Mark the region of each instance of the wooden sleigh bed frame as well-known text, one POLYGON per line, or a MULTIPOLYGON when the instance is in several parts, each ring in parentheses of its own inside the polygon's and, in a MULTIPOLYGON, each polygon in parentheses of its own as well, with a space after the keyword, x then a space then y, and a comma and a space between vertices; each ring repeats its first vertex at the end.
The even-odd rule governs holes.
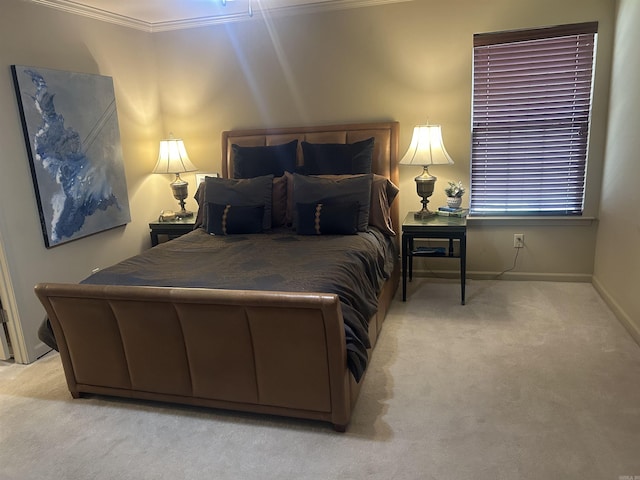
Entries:
MULTIPOLYGON (((35 286, 35 292, 45 308, 55 335, 69 390, 75 399, 88 393, 303 418, 330 422, 337 431, 345 431, 363 381, 356 382, 347 367, 344 324, 338 295, 322 293, 296 293, 165 287, 42 283, 35 286)), ((398 186, 397 156, 399 127, 397 121, 329 126, 230 131, 222 133, 223 177, 232 176, 232 144, 247 146, 282 144, 294 139, 317 143, 352 143, 374 136, 373 173, 382 174, 398 186)), ((400 272, 395 258, 395 268, 379 294, 378 310, 369 323, 369 334, 373 348, 390 304, 398 287, 400 272)), ((391 205, 391 217, 398 231, 398 200, 391 205)))

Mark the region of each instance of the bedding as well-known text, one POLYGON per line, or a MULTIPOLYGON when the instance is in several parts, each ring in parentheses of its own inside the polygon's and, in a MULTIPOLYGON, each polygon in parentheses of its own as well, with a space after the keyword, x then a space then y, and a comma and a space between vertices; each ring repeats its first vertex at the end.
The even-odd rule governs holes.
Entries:
POLYGON ((333 234, 352 235, 357 233, 358 229, 358 223, 359 203, 353 202, 338 202, 332 203, 326 202, 304 204, 300 203, 296 204, 298 223, 296 233, 303 235, 320 235, 333 234))
POLYGON ((275 177, 273 180, 272 189, 272 227, 278 227, 287 225, 287 177, 286 174, 279 177, 275 177))
POLYGON ((296 158, 298 141, 294 140, 285 144, 268 146, 242 146, 234 144, 232 146, 234 157, 234 178, 250 178, 272 174, 276 177, 282 176, 285 171, 294 172, 296 167, 296 158))
MULTIPOLYGON (((358 220, 357 229, 362 232, 368 230, 372 179, 372 174, 342 177, 333 179, 293 174, 293 204, 317 202, 358 202, 358 220)), ((294 208, 293 225, 297 228, 297 213, 294 208)))
POLYGON ((83 284, 191 287, 241 290, 262 290, 292 292, 313 292, 334 293, 339 296, 345 325, 348 365, 356 380, 360 379, 367 363, 367 350, 371 345, 368 333, 368 320, 377 310, 377 296, 383 283, 390 275, 394 265, 395 251, 394 243, 376 229, 354 235, 314 236, 297 235, 288 228, 280 228, 268 233, 253 235, 212 236, 199 229, 153 248, 113 266, 102 270, 83 280, 83 284))
MULTIPOLYGON (((398 187, 389 179, 381 175, 373 174, 371 186, 371 197, 369 203, 369 217, 368 221, 369 225, 377 228, 386 235, 392 236, 396 235, 393 225, 391 206, 399 191, 398 187)), ((285 173, 287 193, 286 201, 285 224, 289 225, 293 223, 294 200, 294 178, 293 174, 285 173)), ((350 175, 319 175, 316 177, 337 180, 350 177, 350 175)))
POLYGON ((217 235, 248 234, 261 233, 263 230, 263 219, 264 205, 257 205, 239 206, 228 204, 224 205, 213 203, 206 203, 207 215, 207 233, 217 235))
MULTIPOLYGON (((371 196, 369 204, 369 213, 368 224, 379 229, 383 233, 390 236, 395 236, 391 212, 391 205, 399 192, 399 188, 386 177, 379 175, 373 174, 371 189, 371 196)), ((333 180, 338 180, 351 177, 348 175, 320 175, 317 177, 333 180)))
MULTIPOLYGON (((208 219, 206 204, 211 203, 226 205, 228 204, 240 207, 263 205, 263 217, 262 228, 266 230, 271 228, 272 222, 272 191, 273 175, 266 175, 248 179, 230 179, 214 177, 206 177, 204 182, 205 184, 204 197, 205 213, 203 216, 199 211, 196 218, 208 219)), ((205 221, 204 228, 209 229, 205 221)))
POLYGON ((372 137, 362 141, 350 143, 312 143, 304 141, 301 144, 303 152, 304 162, 304 167, 303 172, 308 175, 337 174, 367 174, 372 173, 372 158, 374 147, 375 139, 372 137))
MULTIPOLYGON (((288 185, 287 179, 291 174, 287 172, 283 176, 273 178, 271 190, 271 225, 275 227, 292 224, 290 220, 287 220, 290 216, 287 203, 288 185)), ((220 178, 218 177, 205 177, 205 181, 201 182, 193 197, 199 205, 204 205, 207 201, 204 196, 206 181, 210 178, 220 178)), ((205 208, 199 208, 196 217, 194 228, 206 226, 205 215, 205 208)), ((259 204, 264 204, 268 202, 268 197, 262 196, 252 202, 259 204)), ((231 180, 231 185, 237 183, 238 179, 231 180)), ((254 176, 251 180, 245 178, 245 181, 256 181, 254 176)), ((247 203, 252 203, 251 198, 247 198, 247 203)), ((224 204, 228 198, 223 197, 224 204)), ((235 187, 236 191, 239 188, 235 187)))

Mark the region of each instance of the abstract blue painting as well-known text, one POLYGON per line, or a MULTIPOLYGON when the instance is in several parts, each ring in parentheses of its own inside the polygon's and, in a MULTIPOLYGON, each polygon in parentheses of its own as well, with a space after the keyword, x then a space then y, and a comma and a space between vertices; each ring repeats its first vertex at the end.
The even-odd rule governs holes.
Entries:
POLYGON ((16 65, 12 65, 12 70, 43 233, 47 248, 128 223, 130 214, 112 77, 16 65))

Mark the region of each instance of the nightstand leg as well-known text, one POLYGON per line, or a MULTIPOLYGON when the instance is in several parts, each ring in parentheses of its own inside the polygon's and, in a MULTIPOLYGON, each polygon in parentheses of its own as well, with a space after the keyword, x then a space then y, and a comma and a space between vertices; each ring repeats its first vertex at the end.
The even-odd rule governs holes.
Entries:
POLYGON ((408 251, 407 253, 409 265, 408 264, 409 281, 412 281, 413 273, 413 256, 412 252, 414 251, 414 241, 413 237, 410 237, 409 240, 408 251))
POLYGON ((461 292, 461 304, 465 306, 465 297, 466 275, 466 233, 460 238, 460 260, 461 292))
POLYGON ((401 251, 402 258, 402 302, 406 301, 406 295, 407 273, 407 266, 408 244, 408 239, 406 235, 403 235, 402 240, 402 253, 401 251))

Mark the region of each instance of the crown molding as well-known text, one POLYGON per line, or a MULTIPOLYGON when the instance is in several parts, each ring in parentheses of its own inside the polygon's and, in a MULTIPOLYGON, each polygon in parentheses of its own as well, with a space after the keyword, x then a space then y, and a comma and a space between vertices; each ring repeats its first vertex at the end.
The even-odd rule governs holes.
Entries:
POLYGON ((152 24, 148 22, 125 16, 116 14, 108 11, 92 7, 68 0, 26 0, 28 2, 53 8, 64 12, 111 23, 139 30, 150 32, 152 31, 152 24))
POLYGON ((149 33, 193 28, 252 20, 256 18, 315 13, 329 11, 352 9, 386 4, 407 2, 413 0, 328 0, 287 6, 268 8, 261 8, 260 2, 252 2, 253 16, 249 16, 249 11, 240 13, 235 12, 231 14, 199 17, 161 22, 150 22, 82 4, 76 1, 68 0, 25 0, 32 3, 56 9, 64 12, 115 24, 125 27, 144 31, 149 33))

